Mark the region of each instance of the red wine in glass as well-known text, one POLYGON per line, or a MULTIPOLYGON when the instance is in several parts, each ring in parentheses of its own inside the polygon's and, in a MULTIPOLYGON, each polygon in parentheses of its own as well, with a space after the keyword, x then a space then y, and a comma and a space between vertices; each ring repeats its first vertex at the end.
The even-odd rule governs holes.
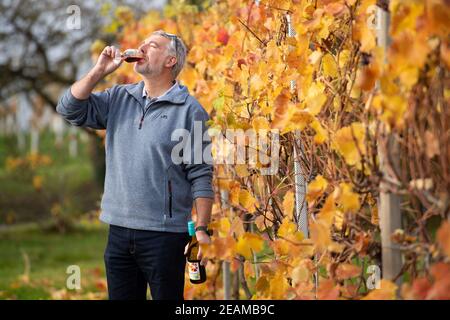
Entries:
POLYGON ((120 52, 116 53, 115 62, 116 60, 118 64, 121 61, 119 60, 124 60, 125 62, 130 63, 136 62, 144 59, 144 55, 140 50, 136 49, 128 49, 121 53, 120 52))

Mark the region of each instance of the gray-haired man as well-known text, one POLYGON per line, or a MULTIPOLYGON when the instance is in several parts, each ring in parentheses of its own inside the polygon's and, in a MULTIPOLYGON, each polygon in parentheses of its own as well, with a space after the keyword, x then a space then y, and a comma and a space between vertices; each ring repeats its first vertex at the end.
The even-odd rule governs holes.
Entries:
MULTIPOLYGON (((214 195, 212 185, 213 168, 209 161, 192 161, 194 155, 182 154, 184 161, 175 163, 171 157, 173 148, 180 142, 171 140, 174 130, 183 129, 193 133, 194 123, 201 123, 202 132, 206 132, 207 113, 195 98, 189 94, 188 89, 175 80, 182 69, 186 58, 186 47, 179 37, 157 30, 138 47, 145 58, 135 63, 134 69, 144 80, 135 84, 114 86, 102 92, 91 93, 97 83, 107 75, 115 71, 121 64, 114 61, 115 47, 106 47, 89 73, 70 87, 62 97, 57 107, 57 112, 73 125, 106 130, 106 171, 104 193, 102 198, 100 219, 110 225, 108 241, 104 256, 110 299, 146 299, 147 284, 149 284, 153 299, 183 299, 185 260, 184 254, 189 237, 187 233, 187 223, 191 218, 191 211, 194 201, 197 213, 197 237, 200 243, 207 243, 211 240, 204 227, 209 223, 214 195)), ((201 139, 202 153, 208 145, 200 136, 192 139, 201 139)))

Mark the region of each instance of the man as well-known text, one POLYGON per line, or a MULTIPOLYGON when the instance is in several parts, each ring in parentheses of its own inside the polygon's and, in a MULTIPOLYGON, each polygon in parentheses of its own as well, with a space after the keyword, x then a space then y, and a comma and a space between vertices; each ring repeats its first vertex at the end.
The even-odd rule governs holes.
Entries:
MULTIPOLYGON (((95 65, 86 76, 72 85, 61 98, 56 110, 72 125, 106 130, 106 171, 104 193, 102 198, 100 220, 110 225, 108 239, 104 257, 105 261, 109 299, 146 299, 147 283, 153 299, 183 299, 185 263, 185 255, 188 242, 187 223, 191 218, 192 206, 195 202, 197 216, 196 235, 200 243, 209 243, 210 239, 206 227, 209 223, 214 195, 212 187, 212 164, 192 161, 174 162, 171 156, 173 148, 180 141, 172 141, 171 136, 175 129, 184 129, 192 133, 195 123, 201 123, 202 133, 206 132, 207 113, 194 97, 190 95, 186 87, 175 80, 182 69, 186 58, 186 47, 179 37, 157 30, 138 47, 145 57, 134 64, 134 71, 140 74, 143 80, 135 84, 114 86, 102 92, 91 93, 97 83, 120 66, 121 62, 114 61, 116 48, 107 46, 102 52, 95 65)), ((201 152, 207 150, 205 142, 201 141, 201 152)), ((183 159, 193 160, 194 156, 183 154, 183 159)), ((207 264, 200 251, 198 258, 207 264)))

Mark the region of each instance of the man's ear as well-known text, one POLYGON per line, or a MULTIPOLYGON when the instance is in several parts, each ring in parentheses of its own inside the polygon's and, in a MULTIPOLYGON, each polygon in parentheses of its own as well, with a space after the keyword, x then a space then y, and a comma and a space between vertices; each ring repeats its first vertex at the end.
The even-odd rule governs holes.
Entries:
POLYGON ((177 61, 176 57, 171 56, 170 58, 172 58, 169 60, 170 66, 168 67, 173 67, 177 62, 177 61), (172 62, 173 61, 175 62, 172 62))

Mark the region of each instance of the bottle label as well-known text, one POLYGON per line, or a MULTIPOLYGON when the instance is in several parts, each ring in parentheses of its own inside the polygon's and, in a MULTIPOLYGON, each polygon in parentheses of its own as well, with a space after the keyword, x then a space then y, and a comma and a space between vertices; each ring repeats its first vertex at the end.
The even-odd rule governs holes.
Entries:
POLYGON ((188 268, 189 276, 191 280, 200 280, 200 267, 199 262, 188 262, 188 268))

